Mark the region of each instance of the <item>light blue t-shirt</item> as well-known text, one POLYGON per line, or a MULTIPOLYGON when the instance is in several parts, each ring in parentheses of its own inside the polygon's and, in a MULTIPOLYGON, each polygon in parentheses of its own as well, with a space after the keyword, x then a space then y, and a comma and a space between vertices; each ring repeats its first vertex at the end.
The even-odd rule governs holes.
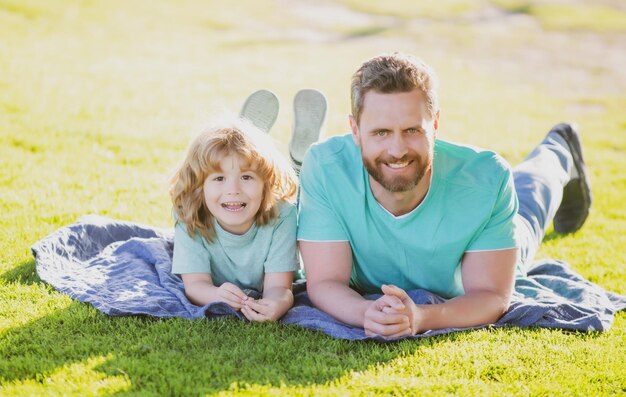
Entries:
POLYGON ((237 235, 227 232, 215 221, 216 237, 211 244, 199 234, 192 237, 188 234, 184 223, 176 222, 172 271, 176 274, 197 273, 210 273, 214 285, 218 286, 226 282, 232 283, 243 289, 252 289, 262 293, 265 273, 295 271, 299 269, 299 264, 296 245, 296 210, 293 204, 284 202, 280 204, 278 218, 259 228, 254 224, 244 235, 237 235))
POLYGON ((380 293, 381 284, 394 284, 406 290, 422 288, 447 298, 464 294, 461 277, 460 263, 464 252, 507 249, 519 246, 514 219, 519 208, 510 167, 500 156, 493 152, 439 140, 435 142, 433 166, 430 188, 422 203, 408 214, 396 217, 381 206, 373 197, 367 172, 363 165, 360 151, 349 134, 331 138, 310 148, 302 166, 298 240, 311 241, 348 241, 352 247, 353 263, 350 283, 352 288, 362 293, 380 293))

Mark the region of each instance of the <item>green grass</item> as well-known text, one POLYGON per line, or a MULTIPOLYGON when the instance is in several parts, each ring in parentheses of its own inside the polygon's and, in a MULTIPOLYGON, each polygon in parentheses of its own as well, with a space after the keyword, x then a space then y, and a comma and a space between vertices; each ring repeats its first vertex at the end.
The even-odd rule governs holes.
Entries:
POLYGON ((599 396, 626 395, 626 315, 620 312, 610 332, 586 334, 540 329, 490 329, 389 344, 342 342, 308 330, 273 324, 245 324, 236 320, 214 321, 165 320, 139 317, 111 318, 56 291, 37 277, 29 247, 42 237, 90 212, 163 227, 171 225, 167 178, 194 132, 209 116, 225 109, 236 112, 249 92, 268 87, 280 96, 282 109, 272 133, 285 152, 291 121, 291 101, 298 88, 313 87, 324 91, 330 103, 328 136, 347 131, 349 77, 362 60, 383 51, 402 50, 421 56, 435 67, 440 77, 442 114, 440 136, 499 150, 512 164, 520 160, 556 121, 573 120, 581 124, 595 197, 593 211, 585 227, 573 236, 559 236, 550 231, 538 256, 565 259, 584 276, 608 289, 626 294, 626 155, 626 80, 622 71, 608 67, 601 58, 592 64, 582 42, 603 45, 624 39, 613 31, 561 25, 553 15, 536 16, 542 25, 552 20, 557 34, 569 34, 553 47, 551 32, 509 26, 493 36, 493 25, 468 21, 461 26, 444 19, 488 4, 463 1, 446 2, 437 12, 408 9, 402 19, 436 17, 430 26, 418 28, 374 15, 395 15, 378 3, 358 2, 361 12, 372 12, 372 18, 344 14, 342 22, 324 13, 306 2, 243 1, 229 5, 216 1, 22 1, 0 0, 0 327, 0 395, 324 395, 536 395, 599 396), (571 55, 571 64, 557 56, 564 46, 571 55))

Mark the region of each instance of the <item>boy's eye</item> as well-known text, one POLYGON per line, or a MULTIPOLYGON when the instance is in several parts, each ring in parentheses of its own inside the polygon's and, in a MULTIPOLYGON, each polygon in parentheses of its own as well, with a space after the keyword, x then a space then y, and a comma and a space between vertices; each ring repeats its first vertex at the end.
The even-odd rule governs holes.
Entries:
POLYGON ((216 176, 218 177, 214 177, 213 180, 216 181, 220 182, 224 180, 224 177, 222 176, 216 176))
POLYGON ((253 178, 253 176, 249 175, 243 175, 242 178, 244 180, 252 180, 253 178))

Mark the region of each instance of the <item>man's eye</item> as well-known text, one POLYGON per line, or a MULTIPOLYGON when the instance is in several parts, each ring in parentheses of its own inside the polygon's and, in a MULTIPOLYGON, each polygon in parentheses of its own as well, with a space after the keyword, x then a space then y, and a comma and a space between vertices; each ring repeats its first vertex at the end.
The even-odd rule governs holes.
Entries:
POLYGON ((385 130, 380 130, 376 132, 376 135, 381 137, 387 135, 387 131, 385 130))
POLYGON ((414 134, 418 133, 418 130, 416 128, 410 128, 405 131, 408 131, 406 132, 410 134, 414 134))

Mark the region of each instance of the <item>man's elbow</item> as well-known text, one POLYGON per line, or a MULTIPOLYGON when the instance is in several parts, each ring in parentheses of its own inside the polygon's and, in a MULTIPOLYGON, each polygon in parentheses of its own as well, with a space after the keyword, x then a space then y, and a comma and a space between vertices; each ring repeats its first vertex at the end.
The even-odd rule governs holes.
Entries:
POLYGON ((495 318, 493 322, 497 321, 499 319, 509 310, 511 302, 511 293, 500 293, 494 292, 493 305, 493 312, 495 318))
POLYGON ((323 295, 321 292, 324 282, 322 281, 315 281, 307 280, 306 291, 307 289, 307 294, 312 303, 316 306, 318 306, 318 303, 323 295))
POLYGON ((327 308, 332 305, 337 303, 333 301, 332 297, 337 295, 338 292, 347 287, 337 281, 329 279, 317 280, 313 281, 307 280, 307 293, 309 298, 314 305, 319 308, 327 308))

